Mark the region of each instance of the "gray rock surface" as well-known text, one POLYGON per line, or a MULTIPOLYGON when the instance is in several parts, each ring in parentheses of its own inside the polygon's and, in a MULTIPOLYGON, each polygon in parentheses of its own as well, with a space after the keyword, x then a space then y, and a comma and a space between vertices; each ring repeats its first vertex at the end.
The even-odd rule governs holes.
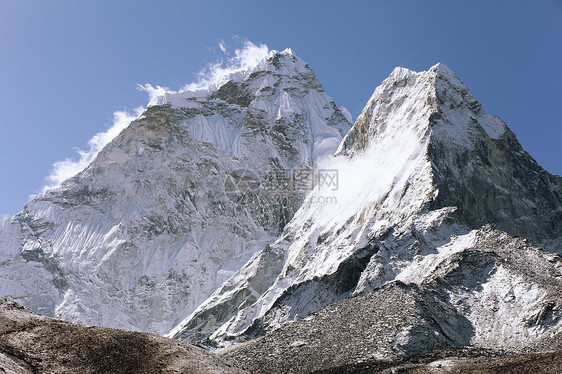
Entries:
MULTIPOLYGON (((504 356, 562 350, 562 259, 533 245, 527 240, 511 236, 487 226, 475 232, 476 242, 442 258, 428 258, 434 265, 422 280, 413 278, 390 282, 372 291, 362 292, 332 304, 256 339, 223 350, 221 354, 240 363, 240 367, 255 371, 264 366, 277 373, 293 373, 339 370, 347 372, 353 368, 389 368, 431 351, 454 347, 468 349, 476 357, 504 356)), ((455 356, 461 358, 465 351, 458 350, 455 356)), ((455 361, 462 368, 461 361, 455 361)))
POLYGON ((0 298, 0 372, 19 374, 36 373, 110 373, 114 374, 123 373, 147 374, 162 373, 221 373, 228 374, 243 373, 242 370, 234 368, 231 363, 199 348, 173 340, 154 335, 106 328, 80 326, 38 315, 19 305, 0 298))
POLYGON ((407 355, 422 353, 432 349, 454 345, 468 345, 471 328, 470 322, 456 313, 454 307, 434 293, 398 282, 394 282, 375 290, 339 301, 264 336, 224 351, 222 355, 240 363, 240 366, 256 373, 262 367, 273 373, 302 373, 354 364, 376 359, 387 362, 391 362, 407 355), (440 314, 447 314, 448 318, 443 320, 438 319, 440 314))

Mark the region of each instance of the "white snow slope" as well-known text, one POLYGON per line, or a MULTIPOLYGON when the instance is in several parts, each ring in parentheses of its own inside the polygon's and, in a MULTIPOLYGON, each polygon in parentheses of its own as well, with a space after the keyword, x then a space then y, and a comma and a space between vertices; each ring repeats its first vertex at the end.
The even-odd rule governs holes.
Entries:
POLYGON ((292 175, 292 171, 315 167, 324 155, 333 153, 351 124, 318 83, 312 70, 291 49, 280 52, 272 51, 254 67, 238 72, 222 85, 208 88, 206 93, 187 91, 155 98, 140 118, 134 121, 100 152, 88 167, 60 187, 32 200, 14 217, 0 221, 0 294, 39 313, 73 322, 159 333, 167 332, 195 308, 268 242, 274 241, 310 190, 297 188, 290 178, 264 183, 276 175, 292 175))
MULTIPOLYGON (((396 280, 414 283, 429 282, 438 262, 451 261, 454 255, 481 245, 472 231, 489 222, 510 234, 523 236, 550 246, 552 251, 559 251, 562 234, 562 179, 541 169, 520 146, 513 134, 499 118, 487 115, 455 74, 443 64, 437 64, 427 71, 418 73, 398 67, 376 90, 333 158, 327 161, 322 168, 337 170, 338 186, 327 183, 317 186, 285 228, 281 237, 253 258, 169 334, 179 339, 202 342, 211 346, 222 346, 259 336, 354 293, 371 290, 396 280)), ((540 250, 527 252, 527 261, 552 265, 552 288, 545 282, 535 284, 520 267, 499 267, 494 274, 487 266, 473 265, 479 280, 470 296, 459 296, 459 312, 475 324, 474 336, 499 339, 507 331, 519 331, 512 339, 513 345, 522 344, 528 336, 543 337, 544 330, 560 331, 560 259, 540 250), (521 325, 520 317, 531 315, 558 297, 548 310, 554 313, 552 324, 534 335, 529 331, 537 325, 521 325), (499 304, 511 288, 517 300, 514 312, 502 318, 484 318, 482 313, 469 313, 491 307, 508 308, 499 304), (482 306, 481 295, 486 295, 487 304, 482 306)), ((459 282, 451 286, 456 296, 465 285, 459 282)), ((508 243, 506 251, 519 249, 508 243)), ((452 265, 445 272, 452 272, 456 267, 452 265)))

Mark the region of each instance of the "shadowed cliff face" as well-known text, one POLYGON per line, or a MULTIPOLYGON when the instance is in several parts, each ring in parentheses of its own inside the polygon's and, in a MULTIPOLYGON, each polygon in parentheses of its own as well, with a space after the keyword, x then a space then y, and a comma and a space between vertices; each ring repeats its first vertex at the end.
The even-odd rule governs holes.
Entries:
MULTIPOLYGON (((456 126, 454 117, 445 113, 454 111, 464 113, 463 120, 467 122, 466 126, 472 130, 469 134, 469 146, 456 144, 449 139, 436 136, 429 143, 428 156, 432 163, 435 183, 440 192, 430 206, 432 210, 448 206, 457 206, 459 218, 472 228, 477 228, 486 223, 492 223, 498 228, 514 235, 522 236, 549 248, 548 241, 562 238, 562 177, 548 173, 521 147, 515 135, 496 117, 486 116, 479 103, 464 86, 450 83, 451 76, 437 75, 436 86, 437 109, 430 118, 430 127, 438 132, 443 128, 456 126), (483 122, 490 117, 503 125, 502 134, 489 134, 483 122)), ((548 249, 556 251, 562 249, 554 247, 548 249)))
POLYGON ((106 328, 79 326, 37 315, 15 303, 0 298, 0 370, 17 374, 30 373, 124 373, 152 374, 157 373, 242 373, 242 370, 235 369, 226 360, 187 344, 153 335, 106 328))
POLYGON ((547 240, 562 238, 562 178, 550 174, 540 167, 521 147, 512 132, 507 130, 499 139, 492 139, 484 137, 478 140, 474 149, 460 151, 452 155, 444 149, 446 145, 438 143, 430 144, 429 154, 434 162, 435 181, 439 188, 439 195, 430 207, 458 206, 459 217, 471 227, 478 227, 486 223, 493 223, 497 227, 512 234, 528 238, 541 245, 547 240), (460 174, 455 177, 450 171, 452 167, 458 168, 460 174))

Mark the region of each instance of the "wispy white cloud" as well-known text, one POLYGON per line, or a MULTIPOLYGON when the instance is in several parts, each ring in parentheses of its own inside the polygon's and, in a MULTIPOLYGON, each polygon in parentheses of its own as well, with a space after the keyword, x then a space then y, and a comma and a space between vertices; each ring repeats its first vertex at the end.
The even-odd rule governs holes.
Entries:
POLYGON ((249 40, 244 41, 242 47, 236 50, 231 54, 227 46, 223 40, 219 40, 218 45, 219 48, 225 56, 218 61, 209 64, 197 74, 197 81, 187 84, 178 91, 171 90, 167 87, 157 86, 155 87, 148 83, 143 85, 138 84, 138 89, 147 92, 149 96, 149 106, 158 103, 157 98, 167 94, 171 94, 190 91, 194 92, 219 86, 237 74, 246 72, 259 64, 259 62, 265 58, 269 52, 268 46, 264 44, 255 44, 249 40))
POLYGON ((219 40, 219 41, 218 45, 221 51, 226 54, 227 52, 226 45, 224 41, 223 40, 219 40))
MULTIPOLYGON (((194 91, 218 85, 226 81, 233 75, 237 73, 244 72, 254 67, 267 56, 269 49, 267 45, 263 44, 257 45, 247 40, 243 43, 243 47, 234 51, 234 55, 226 60, 226 63, 222 61, 210 64, 200 72, 198 74, 198 81, 184 86, 183 90, 194 91)), ((223 53, 227 53, 224 43, 218 46, 225 49, 223 53)))
POLYGON ((1 219, 3 219, 10 218, 12 215, 8 213, 5 213, 1 215, 0 218, 1 219))
POLYGON ((158 101, 157 99, 162 96, 168 93, 172 93, 176 92, 172 90, 167 87, 163 87, 158 85, 155 87, 150 84, 151 83, 147 83, 143 85, 137 83, 137 89, 143 91, 144 91, 148 94, 149 98, 149 105, 155 105, 158 101))
POLYGON ((134 120, 138 118, 143 113, 144 107, 138 107, 131 113, 124 111, 118 111, 114 113, 112 126, 106 131, 95 134, 88 142, 88 150, 83 150, 75 147, 75 150, 78 155, 78 159, 72 158, 68 158, 64 160, 55 162, 50 175, 45 178, 47 183, 42 189, 41 193, 58 187, 66 180, 72 177, 87 167, 94 159, 104 146, 110 142, 125 128, 134 120))

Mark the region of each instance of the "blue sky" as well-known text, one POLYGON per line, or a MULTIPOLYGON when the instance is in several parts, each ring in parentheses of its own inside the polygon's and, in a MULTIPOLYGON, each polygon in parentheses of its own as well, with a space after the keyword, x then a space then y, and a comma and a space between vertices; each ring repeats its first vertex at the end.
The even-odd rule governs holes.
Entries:
POLYGON ((346 106, 355 118, 379 83, 398 65, 423 71, 438 62, 443 62, 456 72, 489 114, 499 115, 515 133, 525 149, 549 172, 562 175, 562 1, 550 1, 290 1, 20 1, 0 0, 0 216, 20 212, 31 194, 40 192, 56 161, 77 156, 75 148, 85 149, 93 135, 106 129, 112 124, 114 111, 132 110, 147 103, 147 94, 136 89, 138 82, 174 88, 197 79, 197 73, 210 63, 226 58, 219 47, 220 39, 232 50, 241 46, 244 40, 265 44, 271 49, 292 48, 313 68, 328 94, 340 105, 346 106))

